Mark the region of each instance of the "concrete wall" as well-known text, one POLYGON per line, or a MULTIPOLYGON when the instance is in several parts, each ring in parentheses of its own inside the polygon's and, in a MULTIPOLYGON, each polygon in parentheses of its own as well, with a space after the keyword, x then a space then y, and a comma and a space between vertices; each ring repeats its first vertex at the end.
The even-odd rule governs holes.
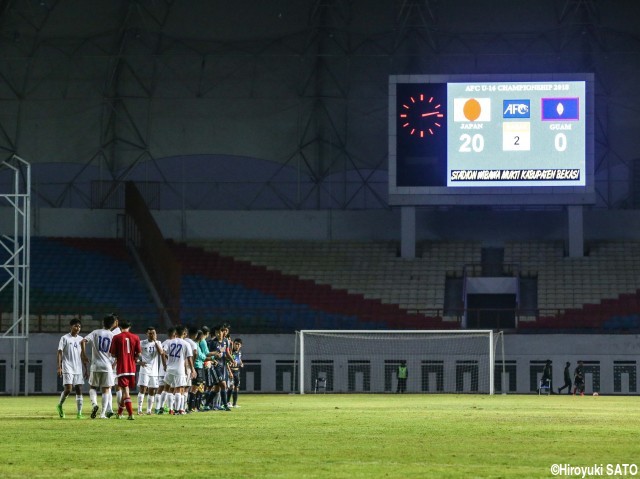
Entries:
MULTIPOLYGON (((555 389, 563 383, 563 368, 566 361, 570 361, 572 372, 578 360, 583 360, 587 368, 586 391, 589 395, 595 390, 602 394, 639 394, 640 386, 636 381, 640 357, 640 337, 636 335, 554 335, 514 334, 505 336, 505 357, 508 369, 513 370, 515 387, 509 390, 509 378, 505 377, 503 384, 509 393, 532 393, 537 385, 543 363, 547 358, 553 361, 553 381, 555 389)), ((269 393, 291 391, 295 342, 294 335, 242 335, 245 366, 244 381, 247 391, 269 393)), ((29 344, 31 368, 37 368, 42 378, 39 393, 55 393, 58 389, 56 373, 56 350, 60 335, 54 334, 33 334, 29 344)), ((4 384, 0 381, 0 392, 9 393, 14 389, 12 383, 12 342, 0 342, 0 378, 4 367, 4 384)), ((419 366, 409 362, 408 392, 421 392, 419 366)), ((29 375, 30 392, 34 391, 36 371, 29 375)), ((25 358, 21 344, 17 350, 18 363, 25 358)), ((379 363, 383 363, 385 358, 372 357, 372 369, 379 363)), ((455 357, 443 355, 442 359, 446 365, 455 361, 455 357)), ((334 372, 337 381, 343 381, 341 370, 337 366, 334 372)), ((391 388, 395 390, 395 376, 391 388)), ((310 384, 309 376, 306 382, 310 384)))

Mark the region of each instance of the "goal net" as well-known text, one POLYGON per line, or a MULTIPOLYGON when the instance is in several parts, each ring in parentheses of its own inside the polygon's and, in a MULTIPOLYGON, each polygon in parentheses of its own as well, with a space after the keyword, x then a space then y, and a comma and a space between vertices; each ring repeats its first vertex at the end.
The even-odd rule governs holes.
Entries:
POLYGON ((392 392, 423 393, 475 393, 494 394, 494 377, 501 378, 504 367, 503 346, 497 349, 498 357, 496 361, 496 349, 503 334, 487 330, 443 331, 395 331, 304 330, 296 332, 297 386, 301 394, 313 392, 342 393, 388 393, 392 392))

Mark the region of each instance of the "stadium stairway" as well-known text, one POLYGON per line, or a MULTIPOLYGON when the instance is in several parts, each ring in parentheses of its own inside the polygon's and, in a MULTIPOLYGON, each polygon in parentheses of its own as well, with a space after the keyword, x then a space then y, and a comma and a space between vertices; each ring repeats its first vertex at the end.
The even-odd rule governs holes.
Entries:
MULTIPOLYGON (((190 309, 219 310, 224 317, 236 318, 231 321, 238 323, 238 316, 261 316, 261 320, 272 311, 271 318, 266 318, 269 325, 277 330, 313 329, 330 329, 338 327, 346 329, 450 329, 458 324, 443 322, 442 318, 411 313, 394 304, 383 304, 380 300, 366 298, 361 294, 354 294, 326 284, 318 284, 311 280, 288 274, 201 248, 168 241, 183 268, 182 311, 188 319, 190 309), (237 307, 237 313, 232 312, 237 307)), ((260 326, 254 318, 255 326, 260 326)))

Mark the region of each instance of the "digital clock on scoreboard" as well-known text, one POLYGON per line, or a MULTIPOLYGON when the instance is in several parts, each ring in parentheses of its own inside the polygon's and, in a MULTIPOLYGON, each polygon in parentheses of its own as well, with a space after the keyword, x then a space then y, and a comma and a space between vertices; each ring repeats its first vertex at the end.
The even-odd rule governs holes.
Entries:
POLYGON ((389 183, 391 204, 433 204, 544 203, 588 203, 593 201, 593 74, 573 74, 569 75, 451 76, 391 76, 390 81, 389 121, 389 183))

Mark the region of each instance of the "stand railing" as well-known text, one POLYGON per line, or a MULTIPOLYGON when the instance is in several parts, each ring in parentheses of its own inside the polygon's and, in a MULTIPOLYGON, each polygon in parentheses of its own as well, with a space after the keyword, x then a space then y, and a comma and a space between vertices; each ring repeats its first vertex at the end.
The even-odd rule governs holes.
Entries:
POLYGON ((142 196, 133 182, 127 182, 125 192, 125 239, 127 243, 135 248, 161 299, 171 321, 175 323, 180 323, 180 299, 181 277, 181 265, 174 257, 142 196))

